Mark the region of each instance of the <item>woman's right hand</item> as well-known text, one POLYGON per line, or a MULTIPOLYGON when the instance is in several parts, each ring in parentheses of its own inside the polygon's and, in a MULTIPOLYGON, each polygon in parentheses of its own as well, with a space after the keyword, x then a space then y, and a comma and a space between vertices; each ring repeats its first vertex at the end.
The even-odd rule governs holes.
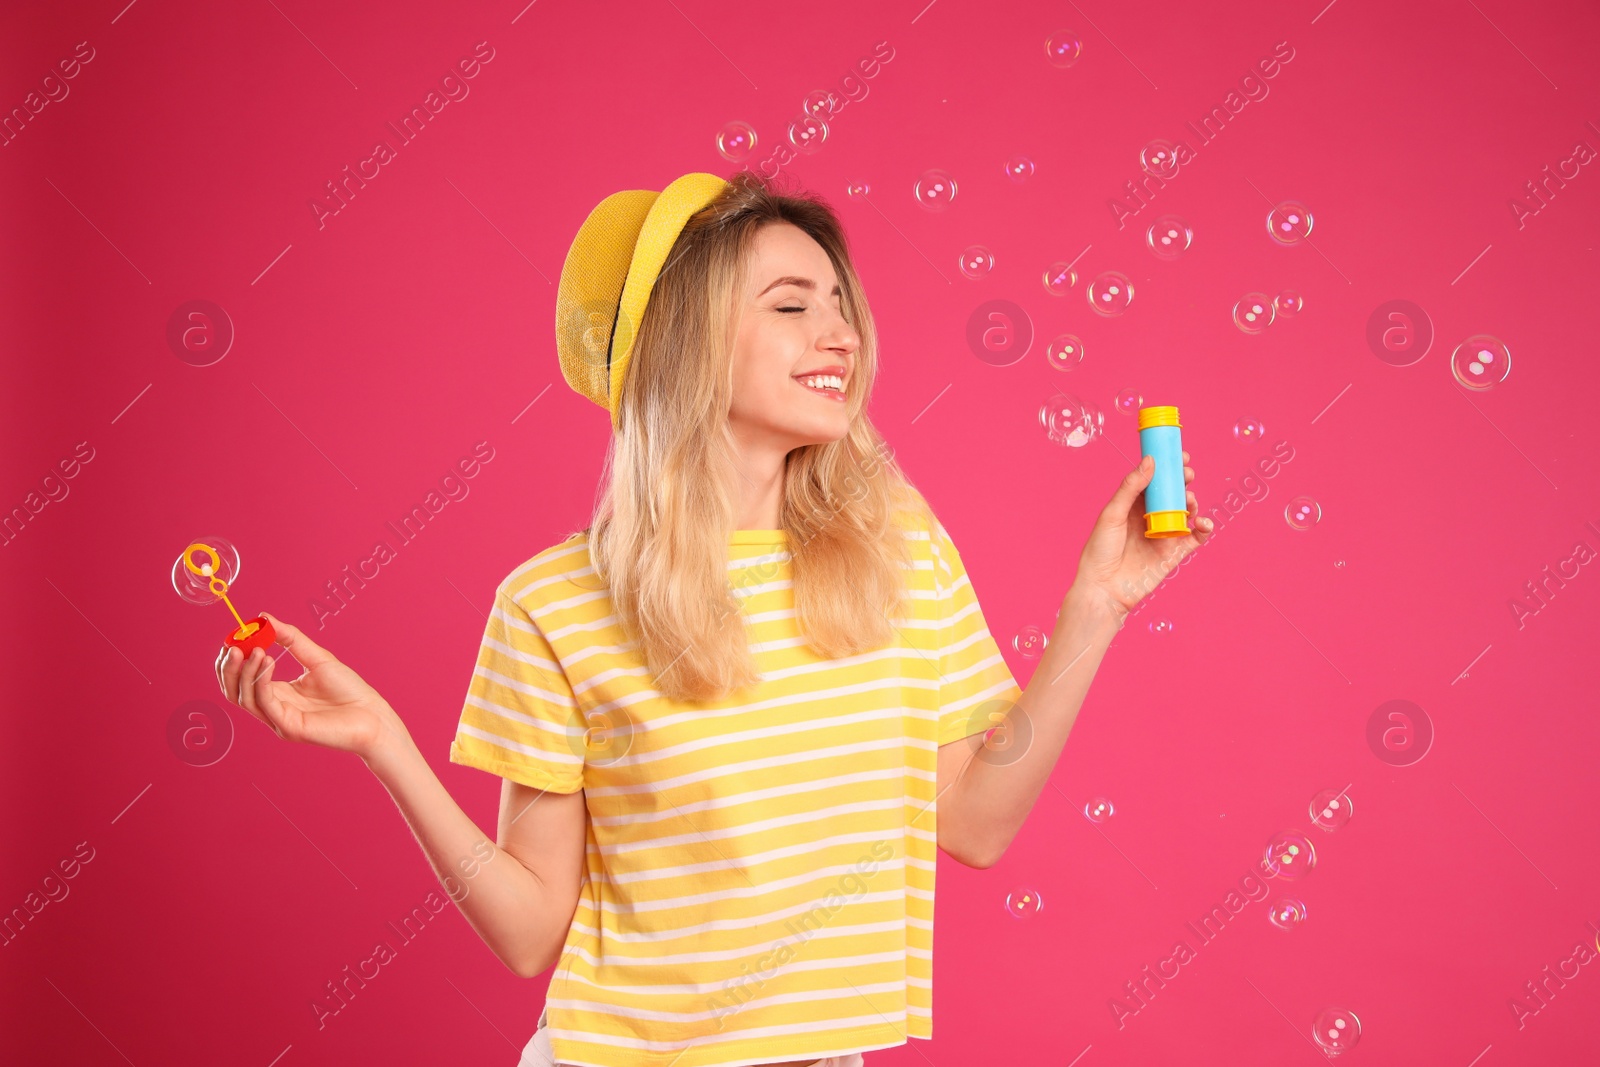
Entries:
POLYGON ((270 727, 280 738, 357 753, 367 760, 383 745, 410 737, 400 718, 383 698, 355 672, 295 627, 263 612, 274 628, 277 640, 304 667, 304 673, 289 682, 271 680, 276 660, 259 648, 246 657, 236 648, 225 645, 214 666, 224 696, 270 727))

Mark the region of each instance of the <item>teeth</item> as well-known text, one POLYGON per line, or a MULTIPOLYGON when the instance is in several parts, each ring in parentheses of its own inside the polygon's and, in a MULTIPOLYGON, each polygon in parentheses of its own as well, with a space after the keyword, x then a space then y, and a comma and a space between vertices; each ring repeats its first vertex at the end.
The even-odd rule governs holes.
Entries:
POLYGON ((814 388, 827 388, 837 391, 842 391, 843 385, 842 379, 836 376, 821 375, 799 379, 802 383, 814 388))

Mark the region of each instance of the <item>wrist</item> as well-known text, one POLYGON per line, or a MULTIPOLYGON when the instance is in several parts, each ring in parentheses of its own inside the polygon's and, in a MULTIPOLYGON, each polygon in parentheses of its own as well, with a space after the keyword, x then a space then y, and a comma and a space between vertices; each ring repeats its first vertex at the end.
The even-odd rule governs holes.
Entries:
POLYGON ((390 709, 385 716, 377 739, 359 753, 367 767, 380 777, 404 764, 408 760, 421 754, 399 717, 390 709))
POLYGON ((1103 587, 1076 579, 1070 587, 1058 615, 1058 619, 1072 618, 1108 622, 1120 629, 1129 612, 1103 587))

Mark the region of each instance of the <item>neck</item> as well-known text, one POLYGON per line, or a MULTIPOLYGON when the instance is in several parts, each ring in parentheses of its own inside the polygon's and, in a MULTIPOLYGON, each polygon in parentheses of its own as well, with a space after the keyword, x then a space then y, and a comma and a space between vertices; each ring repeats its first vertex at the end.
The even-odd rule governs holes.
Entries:
POLYGON ((784 477, 787 453, 764 449, 743 448, 736 464, 738 478, 736 529, 780 529, 783 498, 784 477))

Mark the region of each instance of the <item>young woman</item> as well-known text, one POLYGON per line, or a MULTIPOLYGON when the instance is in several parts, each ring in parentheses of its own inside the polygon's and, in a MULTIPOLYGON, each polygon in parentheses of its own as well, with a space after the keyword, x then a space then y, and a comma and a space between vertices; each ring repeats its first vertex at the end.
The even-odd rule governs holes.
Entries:
POLYGON ((614 193, 589 214, 565 261, 557 301, 558 350, 567 383, 612 414, 609 478, 589 526, 530 557, 500 582, 448 758, 502 777, 497 841, 489 842, 446 792, 390 703, 297 628, 272 616, 281 643, 305 669, 293 682, 275 681, 272 657, 226 650, 216 663, 222 691, 284 738, 355 752, 386 786, 463 915, 499 959, 523 978, 555 969, 524 1063, 635 1067, 861 1067, 862 1053, 932 1036, 933 891, 937 851, 976 868, 993 865, 1017 832, 1052 770, 1103 653, 1128 611, 1210 534, 1189 491, 1192 535, 1146 540, 1137 499, 1154 471, 1148 460, 1122 479, 1092 530, 1031 684, 1022 692, 989 632, 959 552, 865 415, 879 360, 873 323, 838 220, 824 202, 741 175, 686 174, 663 190, 614 193))

